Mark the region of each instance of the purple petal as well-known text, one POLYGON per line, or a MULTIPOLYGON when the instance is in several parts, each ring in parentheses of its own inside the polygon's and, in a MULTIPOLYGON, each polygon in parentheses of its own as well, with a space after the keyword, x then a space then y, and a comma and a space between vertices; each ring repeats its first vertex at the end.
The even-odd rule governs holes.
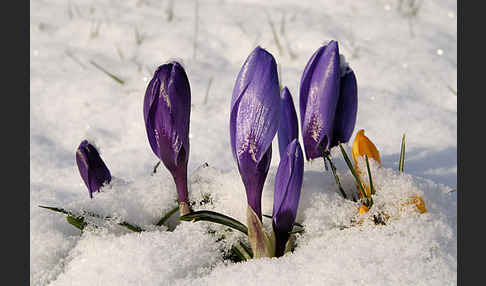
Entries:
POLYGON ((187 202, 187 166, 189 155, 189 128, 191 97, 190 86, 187 76, 182 66, 176 61, 163 65, 158 68, 155 73, 147 88, 144 100, 144 117, 148 139, 153 152, 160 158, 164 165, 171 173, 174 178, 178 192, 179 202, 187 202))
POLYGON ((341 79, 340 96, 337 106, 334 124, 333 142, 330 148, 338 145, 338 142, 345 143, 349 141, 355 126, 357 111, 357 83, 354 72, 349 68, 346 73, 341 79))
POLYGON ((261 219, 261 194, 271 160, 271 143, 278 129, 280 104, 279 103, 279 87, 276 64, 273 56, 258 46, 249 56, 245 62, 236 80, 232 98, 230 124, 231 147, 241 176, 246 189, 248 202, 255 212, 261 219))
POLYGON ((333 136, 334 117, 339 96, 340 78, 340 66, 338 45, 336 41, 332 41, 327 45, 322 47, 316 51, 307 64, 301 79, 300 94, 301 126, 302 124, 303 142, 307 160, 323 156, 321 151, 328 150, 333 136))
POLYGON ((153 151, 162 161, 172 174, 179 168, 186 168, 189 152, 189 137, 190 99, 191 99, 189 82, 185 72, 181 65, 175 62, 160 66, 156 71, 152 80, 148 85, 144 101, 144 116, 148 138, 153 151))
POLYGON ((233 92, 231 111, 230 128, 231 143, 233 153, 236 160, 243 152, 250 152, 255 163, 259 162, 269 147, 278 129, 279 113, 279 89, 276 63, 272 55, 258 46, 249 56, 245 62, 237 78, 233 92))
POLYGON ((83 140, 79 146, 76 153, 76 160, 79 172, 88 189, 91 198, 93 197, 91 193, 98 191, 105 184, 110 182, 112 177, 108 169, 99 154, 95 147, 86 140, 83 140))
POLYGON ((288 146, 280 161, 275 179, 274 203, 273 208, 273 220, 272 224, 277 241, 276 255, 281 257, 289 236, 288 234, 292 229, 296 217, 300 196, 303 179, 303 165, 304 161, 302 151, 297 139, 294 139, 288 146))
POLYGON ((280 95, 280 119, 278 133, 278 138, 280 157, 282 157, 285 151, 287 146, 293 139, 298 138, 298 127, 296 111, 294 105, 291 94, 287 87, 284 87, 280 95))

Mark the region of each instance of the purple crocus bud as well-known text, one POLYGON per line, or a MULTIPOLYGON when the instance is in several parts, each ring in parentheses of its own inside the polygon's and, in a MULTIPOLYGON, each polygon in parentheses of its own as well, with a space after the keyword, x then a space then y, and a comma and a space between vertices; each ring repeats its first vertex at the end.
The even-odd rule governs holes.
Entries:
POLYGON ((237 163, 240 174, 246 190, 248 203, 261 221, 261 195, 270 164, 272 151, 271 145, 278 128, 280 103, 279 92, 279 86, 276 61, 270 53, 258 46, 253 51, 248 57, 242 67, 237 77, 233 91, 231 104, 230 131, 232 153, 237 163))
POLYGON ((298 127, 296 111, 294 105, 291 94, 287 87, 284 87, 281 92, 280 97, 280 117, 278 133, 278 138, 280 157, 282 157, 285 151, 287 146, 293 139, 298 138, 298 127))
POLYGON ((342 143, 348 142, 353 131, 356 119, 357 107, 357 89, 356 80, 354 73, 339 55, 338 43, 331 40, 328 44, 318 49, 313 55, 307 64, 302 76, 300 88, 300 107, 301 121, 303 136, 303 142, 307 160, 322 157, 324 151, 329 151, 332 147, 337 146, 338 140, 342 143))
POLYGON ((82 178, 84 182, 87 187, 91 198, 93 198, 93 193, 97 191, 105 184, 109 183, 112 179, 110 172, 105 164, 101 158, 99 153, 95 147, 86 140, 83 140, 80 144, 76 152, 76 160, 79 171, 82 178))
POLYGON ((144 118, 148 139, 151 147, 156 156, 160 159, 173 176, 177 189, 179 202, 183 208, 187 208, 181 214, 188 213, 187 167, 189 155, 189 128, 191 97, 190 86, 187 76, 182 66, 177 62, 174 61, 158 67, 146 90, 144 101, 144 118))
POLYGON ((273 219, 272 224, 276 240, 275 255, 278 257, 284 254, 285 247, 290 235, 289 234, 293 227, 297 212, 303 180, 304 159, 302 151, 297 139, 294 139, 287 147, 282 157, 277 170, 275 181, 273 213, 273 219))

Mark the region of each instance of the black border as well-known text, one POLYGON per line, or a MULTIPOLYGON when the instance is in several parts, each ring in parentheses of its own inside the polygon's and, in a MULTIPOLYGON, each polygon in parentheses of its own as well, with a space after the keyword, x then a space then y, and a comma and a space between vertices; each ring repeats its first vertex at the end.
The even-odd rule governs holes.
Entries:
POLYGON ((30 281, 30 122, 30 96, 30 57, 29 53, 30 47, 30 1, 11 1, 2 9, 1 26, 3 34, 1 59, 2 59, 2 82, 1 86, 2 104, 1 120, 2 124, 2 134, 1 138, 2 146, 2 183, 1 187, 2 199, 1 203, 2 217, 1 233, 2 241, 2 256, 5 262, 1 280, 4 284, 21 285, 29 285, 30 281))

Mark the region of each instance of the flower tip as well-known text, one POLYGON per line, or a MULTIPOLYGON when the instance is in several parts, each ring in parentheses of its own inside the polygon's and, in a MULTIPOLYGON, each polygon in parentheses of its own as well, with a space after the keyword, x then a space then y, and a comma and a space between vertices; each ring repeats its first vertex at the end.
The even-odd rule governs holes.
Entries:
POLYGON ((288 99, 290 96, 290 92, 288 88, 286 87, 288 86, 284 86, 282 89, 281 93, 280 94, 281 99, 288 99))

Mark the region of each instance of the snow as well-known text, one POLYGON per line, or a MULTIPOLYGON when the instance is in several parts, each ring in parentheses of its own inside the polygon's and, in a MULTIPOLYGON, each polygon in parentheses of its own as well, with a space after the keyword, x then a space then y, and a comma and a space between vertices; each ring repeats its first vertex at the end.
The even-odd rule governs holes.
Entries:
MULTIPOLYGON (((30 276, 32 285, 293 285, 365 285, 457 285, 457 192, 449 192, 457 186, 457 97, 453 91, 457 89, 457 8, 455 0, 413 1, 421 4, 415 15, 408 5, 411 1, 243 1, 203 0, 195 1, 90 1, 32 0, 30 28, 31 41, 30 158, 30 276), (148 143, 143 122, 142 106, 145 89, 156 67, 172 59, 182 60, 191 85, 192 97, 189 170, 191 199, 198 201, 206 194, 211 194, 212 203, 195 208, 215 210, 246 223, 246 197, 229 144, 229 112, 234 81, 246 57, 259 44, 277 59, 282 86, 288 86, 298 110, 300 77, 307 61, 315 50, 332 39, 338 40, 340 51, 356 74, 358 85, 358 115, 354 134, 362 128, 381 152, 382 169, 370 162, 377 194, 370 212, 357 217, 359 205, 341 198, 337 191, 332 173, 324 171, 322 160, 306 162, 297 221, 305 225, 306 233, 297 236, 297 250, 280 258, 265 258, 234 264, 223 259, 223 254, 242 234, 236 232, 228 233, 226 242, 219 242, 207 229, 223 230, 213 224, 183 222, 172 232, 153 226, 163 214, 176 205, 176 191, 170 174, 161 165, 154 176, 151 172, 157 160, 148 143), (113 182, 91 199, 75 165, 75 149, 84 138, 93 140, 113 176, 113 182), (116 217, 147 229, 141 233, 133 233, 111 222, 98 229, 81 232, 67 223, 63 215, 42 209, 38 205, 63 207, 74 211, 87 210, 116 217), (422 196, 428 211, 421 215, 411 205, 404 207, 402 201, 413 195, 422 196), (397 172, 402 133, 406 135, 405 175, 397 172), (367 216, 386 211, 390 216, 386 226, 373 224, 367 216), (94 62, 125 81, 120 85, 89 62, 94 62), (169 20, 171 2, 173 6, 173 20, 169 20)), ((262 199, 262 213, 271 215, 275 174, 279 160, 278 152, 274 152, 262 199)), ((331 153, 346 192, 355 191, 354 181, 336 147, 331 153)), ((271 220, 263 218, 265 228, 271 230, 271 220)), ((275 138, 272 148, 279 149, 275 138)))

